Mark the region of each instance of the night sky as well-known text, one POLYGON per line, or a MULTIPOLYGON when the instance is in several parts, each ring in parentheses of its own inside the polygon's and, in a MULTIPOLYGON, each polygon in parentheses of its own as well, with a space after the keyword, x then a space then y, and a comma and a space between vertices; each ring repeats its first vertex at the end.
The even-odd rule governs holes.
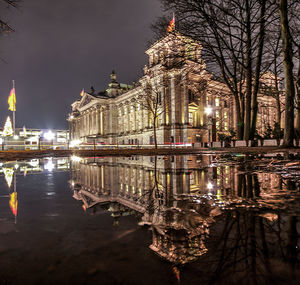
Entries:
POLYGON ((159 0, 24 0, 19 10, 1 11, 1 15, 7 19, 16 32, 0 37, 0 93, 1 97, 0 108, 0 126, 3 127, 6 118, 9 114, 7 100, 14 78, 16 86, 17 109, 16 114, 16 127, 62 129, 69 128, 66 119, 71 109, 71 103, 80 98, 82 87, 89 92, 91 85, 98 91, 106 89, 111 71, 115 69, 119 82, 130 83, 137 80, 142 73, 142 69, 146 62, 145 52, 148 42, 153 36, 149 26, 161 12, 159 0))

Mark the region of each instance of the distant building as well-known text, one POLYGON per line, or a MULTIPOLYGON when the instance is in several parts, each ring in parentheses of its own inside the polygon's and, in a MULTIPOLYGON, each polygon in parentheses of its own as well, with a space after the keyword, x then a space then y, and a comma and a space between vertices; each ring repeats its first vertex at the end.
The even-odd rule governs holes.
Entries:
POLYGON ((8 149, 11 145, 15 149, 23 149, 28 147, 32 149, 45 146, 50 144, 54 146, 61 146, 59 145, 67 146, 69 139, 69 130, 41 129, 37 129, 15 128, 15 136, 11 136, 5 137, 3 135, 3 130, 1 127, 0 132, 0 138, 3 145, 4 149, 8 149))
MULTIPOLYGON (((72 111, 68 119, 70 127, 70 139, 75 140, 80 140, 84 142, 94 141, 112 144, 153 144, 153 114, 145 107, 144 100, 149 91, 156 94, 159 107, 159 115, 157 119, 157 136, 159 144, 201 142, 216 141, 219 133, 227 133, 236 125, 235 118, 236 109, 233 96, 225 84, 213 78, 213 75, 207 72, 206 65, 201 56, 202 46, 197 42, 176 32, 170 33, 150 47, 146 52, 149 58, 149 64, 144 69, 144 76, 134 85, 118 84, 115 72, 111 73, 111 82, 105 91, 97 92, 93 89, 89 92, 85 92, 83 96, 72 104, 72 111), (209 105, 212 109, 211 115, 206 114, 205 110, 209 105)), ((273 126, 277 117, 276 100, 271 96, 264 94, 258 94, 258 133, 263 134, 268 125, 273 126)), ((267 85, 272 83, 270 77, 264 79, 267 85)))

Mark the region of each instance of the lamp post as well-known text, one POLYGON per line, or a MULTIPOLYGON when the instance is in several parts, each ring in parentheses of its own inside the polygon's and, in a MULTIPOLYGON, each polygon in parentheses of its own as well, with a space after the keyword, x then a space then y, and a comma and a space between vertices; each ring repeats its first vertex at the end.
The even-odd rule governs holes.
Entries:
POLYGON ((211 146, 212 124, 213 126, 212 118, 213 108, 210 106, 206 106, 208 107, 205 107, 204 111, 207 116, 208 120, 207 124, 208 126, 208 140, 209 146, 211 146))

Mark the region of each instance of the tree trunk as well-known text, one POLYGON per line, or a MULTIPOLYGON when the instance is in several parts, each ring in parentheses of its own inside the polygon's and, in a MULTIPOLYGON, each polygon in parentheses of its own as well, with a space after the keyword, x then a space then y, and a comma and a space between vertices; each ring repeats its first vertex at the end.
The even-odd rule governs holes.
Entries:
POLYGON ((297 89, 296 90, 297 97, 295 98, 297 99, 296 102, 296 123, 295 128, 296 134, 298 141, 300 138, 300 44, 298 47, 298 56, 299 60, 298 65, 298 72, 296 82, 297 89))
POLYGON ((295 89, 293 77, 293 54, 291 37, 289 29, 288 16, 287 4, 287 0, 280 0, 279 7, 280 18, 281 26, 281 30, 283 46, 283 60, 284 72, 285 94, 285 117, 284 136, 283 147, 293 147, 294 131, 294 107, 295 89))
POLYGON ((235 101, 236 111, 234 115, 235 115, 236 123, 236 127, 235 125, 236 131, 236 136, 238 140, 241 140, 243 136, 243 122, 242 118, 241 113, 240 101, 238 96, 239 95, 235 94, 235 101))
POLYGON ((281 130, 281 108, 280 93, 278 77, 277 65, 277 61, 276 57, 274 62, 275 68, 275 72, 274 70, 275 78, 275 88, 276 92, 275 97, 276 102, 277 116, 277 121, 278 125, 280 128, 281 130))
POLYGON ((159 148, 158 147, 157 142, 157 131, 156 133, 157 126, 156 125, 157 119, 155 116, 154 120, 153 129, 154 139, 155 149, 159 148))
POLYGON ((257 95, 259 91, 259 86, 261 69, 263 50, 264 46, 265 30, 265 18, 266 4, 266 0, 262 0, 261 2, 260 17, 261 22, 260 25, 259 40, 259 44, 256 62, 255 78, 254 87, 251 106, 252 110, 251 122, 250 139, 253 139, 255 134, 256 128, 257 116, 258 110, 257 95))
POLYGON ((245 107, 244 128, 244 140, 249 140, 250 136, 250 131, 251 111, 251 107, 252 85, 252 54, 251 47, 252 43, 251 34, 250 11, 249 2, 250 1, 246 0, 246 30, 247 34, 246 47, 246 86, 245 107))

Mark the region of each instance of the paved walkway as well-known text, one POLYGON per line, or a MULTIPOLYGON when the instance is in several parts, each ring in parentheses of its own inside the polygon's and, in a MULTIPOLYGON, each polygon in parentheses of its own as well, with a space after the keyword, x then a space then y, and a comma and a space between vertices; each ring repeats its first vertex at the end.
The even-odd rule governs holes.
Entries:
POLYGON ((300 148, 292 148, 288 149, 277 147, 237 147, 233 148, 171 148, 149 149, 112 149, 90 150, 42 150, 38 151, 34 150, 30 151, 0 151, 0 160, 15 160, 35 158, 48 157, 65 157, 73 155, 89 157, 87 156, 109 156, 113 155, 118 156, 145 155, 172 155, 195 154, 224 154, 226 153, 231 154, 236 153, 249 154, 253 154, 257 153, 259 154, 283 152, 287 153, 298 154, 300 155, 300 148))

